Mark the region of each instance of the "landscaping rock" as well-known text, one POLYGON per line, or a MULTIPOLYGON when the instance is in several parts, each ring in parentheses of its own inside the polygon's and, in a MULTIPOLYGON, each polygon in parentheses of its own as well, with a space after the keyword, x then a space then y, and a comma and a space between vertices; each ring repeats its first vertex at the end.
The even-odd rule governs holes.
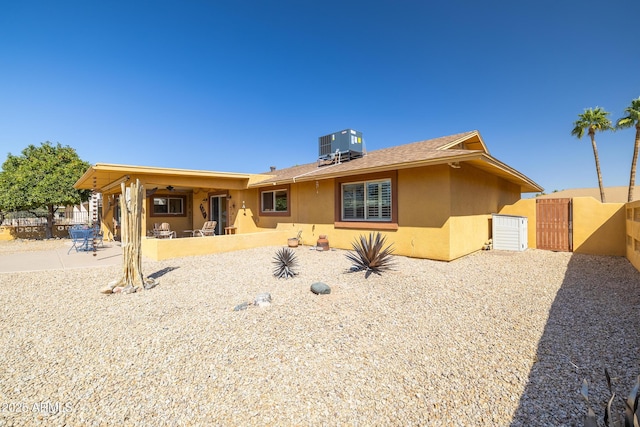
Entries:
POLYGON ((254 305, 261 307, 265 307, 271 305, 272 298, 270 294, 271 293, 262 293, 257 295, 254 301, 254 305))
POLYGON ((234 311, 239 311, 246 310, 248 307, 249 302, 246 302, 239 304, 234 307, 234 311))
POLYGON ((105 294, 109 294, 113 293, 113 291, 114 287, 110 285, 106 285, 105 287, 101 288, 99 292, 105 294))
POLYGON ((145 290, 148 290, 153 288, 159 284, 159 283, 156 279, 152 278, 147 278, 146 280, 145 278, 144 284, 143 286, 145 290))
POLYGON ((118 280, 114 280, 114 281, 109 282, 109 284, 100 289, 100 293, 106 294, 110 294, 114 292, 114 288, 116 287, 117 281, 118 280))
POLYGON ((312 284, 310 289, 313 293, 318 295, 323 294, 330 294, 331 292, 331 288, 326 284, 322 282, 317 282, 312 284))

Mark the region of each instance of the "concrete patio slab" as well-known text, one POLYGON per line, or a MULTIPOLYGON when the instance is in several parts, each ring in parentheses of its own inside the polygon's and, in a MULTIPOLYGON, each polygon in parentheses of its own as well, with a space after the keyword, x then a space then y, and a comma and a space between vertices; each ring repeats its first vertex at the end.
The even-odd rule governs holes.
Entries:
POLYGON ((51 250, 35 251, 31 251, 1 255, 0 260, 0 273, 21 272, 51 270, 61 269, 66 270, 80 268, 117 265, 122 265, 122 250, 119 242, 105 242, 104 247, 98 247, 94 255, 94 251, 82 252, 84 251, 76 252, 74 248, 67 254, 72 244, 70 244, 51 250))

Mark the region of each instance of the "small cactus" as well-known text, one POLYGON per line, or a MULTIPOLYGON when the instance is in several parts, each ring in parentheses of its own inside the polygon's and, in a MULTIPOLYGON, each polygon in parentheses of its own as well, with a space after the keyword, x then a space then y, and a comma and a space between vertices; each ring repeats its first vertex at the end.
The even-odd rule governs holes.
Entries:
POLYGON ((286 278, 293 277, 298 274, 294 269, 297 267, 298 262, 295 253, 291 249, 287 248, 282 248, 275 253, 273 264, 276 266, 273 272, 273 276, 280 278, 286 278))

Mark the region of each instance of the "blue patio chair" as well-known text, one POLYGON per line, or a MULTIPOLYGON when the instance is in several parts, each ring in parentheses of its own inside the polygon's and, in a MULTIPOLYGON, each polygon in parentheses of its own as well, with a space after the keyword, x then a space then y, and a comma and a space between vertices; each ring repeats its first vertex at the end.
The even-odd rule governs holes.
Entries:
POLYGON ((103 240, 104 236, 104 233, 101 228, 100 225, 95 225, 93 228, 93 234, 92 238, 96 240, 96 245, 100 244, 103 248, 104 246, 103 240))
POLYGON ((68 252, 68 255, 75 247, 76 252, 81 251, 89 251, 89 240, 93 238, 93 234, 94 230, 91 228, 83 228, 73 226, 69 231, 70 237, 72 241, 72 245, 68 252))

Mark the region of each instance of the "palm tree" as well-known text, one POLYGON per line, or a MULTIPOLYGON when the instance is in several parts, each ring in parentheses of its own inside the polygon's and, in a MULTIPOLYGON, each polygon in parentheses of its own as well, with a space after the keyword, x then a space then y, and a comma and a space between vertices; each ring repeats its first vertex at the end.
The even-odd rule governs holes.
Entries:
POLYGON ((628 202, 633 201, 633 192, 635 184, 636 165, 637 163, 638 153, 640 146, 640 97, 631 101, 631 105, 625 109, 626 116, 617 120, 616 128, 621 129, 631 127, 635 125, 636 131, 634 149, 631 168, 628 195, 628 202))
POLYGON ((611 121, 607 117, 610 113, 598 107, 591 109, 585 109, 584 113, 578 115, 579 119, 574 124, 574 128, 570 133, 580 139, 583 137, 585 129, 590 137, 593 149, 598 179, 601 198, 601 202, 605 204, 605 197, 599 160, 595 138, 595 131, 613 130, 611 121))

